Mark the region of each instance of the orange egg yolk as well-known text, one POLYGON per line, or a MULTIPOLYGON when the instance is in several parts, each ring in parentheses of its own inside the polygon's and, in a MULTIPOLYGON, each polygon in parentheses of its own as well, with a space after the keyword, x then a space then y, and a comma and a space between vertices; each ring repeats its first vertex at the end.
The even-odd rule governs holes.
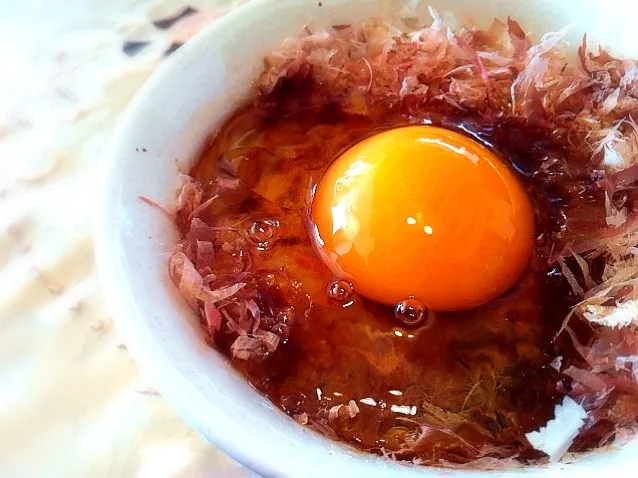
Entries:
POLYGON ((325 263, 338 278, 350 281, 355 291, 372 300, 393 305, 412 296, 433 310, 446 311, 470 309, 496 298, 514 285, 528 265, 533 250, 534 232, 533 211, 528 197, 510 169, 490 150, 462 134, 432 126, 409 126, 377 134, 355 145, 339 157, 328 169, 314 191, 311 212, 315 245, 325 263))

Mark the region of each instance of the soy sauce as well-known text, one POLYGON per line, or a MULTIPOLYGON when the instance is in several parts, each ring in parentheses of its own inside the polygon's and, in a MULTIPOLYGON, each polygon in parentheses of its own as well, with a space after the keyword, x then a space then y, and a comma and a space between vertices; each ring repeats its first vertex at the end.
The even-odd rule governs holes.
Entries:
MULTIPOLYGON (((285 339, 275 352, 263 361, 231 361, 252 385, 292 418, 307 417, 307 427, 362 450, 426 464, 467 463, 480 457, 516 457, 523 461, 542 456, 531 448, 523 435, 547 423, 562 395, 556 390, 560 375, 548 365, 560 351, 566 362, 576 353, 552 339, 575 300, 557 268, 551 264, 551 256, 567 242, 570 228, 582 224, 582 216, 601 217, 583 158, 548 129, 494 115, 460 114, 448 105, 434 103, 420 109, 398 105, 371 105, 365 114, 348 112, 337 99, 326 98, 307 84, 287 82, 237 112, 215 136, 190 175, 208 185, 221 177, 239 178, 242 187, 220 198, 225 207, 201 218, 213 225, 242 223, 254 228, 261 239, 245 249, 251 260, 251 274, 281 282, 282 301, 291 285, 308 298, 308 306, 294 312, 294 323, 285 324, 285 339), (518 173, 535 206, 537 237, 535 257, 521 281, 502 297, 474 311, 441 314, 410 327, 396 319, 394 309, 368 301, 355 293, 346 300, 336 300, 327 292, 334 279, 312 249, 306 222, 309 192, 327 166, 346 148, 379 131, 411 124, 432 124, 463 132, 491 148, 518 173), (337 411, 352 400, 358 405, 355 417, 337 411), (270 227, 276 219, 276 232, 270 227)), ((230 339, 218 333, 215 346, 230 357, 230 339)))

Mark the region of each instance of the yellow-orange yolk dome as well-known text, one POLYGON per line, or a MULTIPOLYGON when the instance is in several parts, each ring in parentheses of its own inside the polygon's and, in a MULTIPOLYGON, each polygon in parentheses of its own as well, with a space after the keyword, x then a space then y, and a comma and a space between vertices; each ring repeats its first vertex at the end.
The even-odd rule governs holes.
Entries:
POLYGON ((432 310, 446 311, 468 309, 481 305, 502 294, 517 281, 528 264, 533 250, 534 232, 533 211, 528 197, 511 170, 488 149, 462 134, 433 126, 409 126, 380 133, 357 144, 340 156, 329 168, 317 186, 312 203, 311 214, 315 229, 315 244, 326 264, 337 277, 349 280, 359 294, 376 301, 391 305, 413 296, 432 310))

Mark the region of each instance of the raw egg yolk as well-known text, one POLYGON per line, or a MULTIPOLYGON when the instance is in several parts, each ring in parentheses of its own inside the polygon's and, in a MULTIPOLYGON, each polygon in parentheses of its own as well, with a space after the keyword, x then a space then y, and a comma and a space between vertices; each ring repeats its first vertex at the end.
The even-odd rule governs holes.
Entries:
POLYGON ((528 197, 510 169, 490 150, 462 134, 432 126, 408 126, 377 134, 351 147, 330 166, 315 189, 311 209, 313 241, 325 263, 336 276, 352 283, 355 291, 372 300, 392 305, 409 298, 415 298, 432 310, 445 311, 471 309, 496 298, 515 284, 527 266, 533 250, 534 234, 533 210, 528 197))

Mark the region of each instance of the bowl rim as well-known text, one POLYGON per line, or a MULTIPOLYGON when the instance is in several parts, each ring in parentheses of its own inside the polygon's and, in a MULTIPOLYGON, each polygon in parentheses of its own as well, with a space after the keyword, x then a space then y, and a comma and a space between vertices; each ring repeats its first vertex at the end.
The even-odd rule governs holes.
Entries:
MULTIPOLYGON (((266 9, 277 3, 294 5, 298 8, 303 6, 305 0, 250 0, 225 14, 206 27, 176 52, 162 62, 136 94, 123 113, 113 134, 113 143, 102 163, 100 194, 94 229, 96 264, 108 304, 118 328, 122 333, 136 361, 154 380, 160 393, 186 422, 224 452, 248 468, 266 476, 298 477, 302 468, 282 469, 290 460, 278 460, 276 453, 269 459, 253 454, 250 442, 239 444, 226 436, 224 427, 238 427, 236 420, 225 410, 218 407, 207 397, 202 396, 188 378, 183 376, 146 328, 143 311, 139 309, 132 294, 126 292, 128 283, 122 284, 118 266, 120 252, 116 246, 114 225, 118 220, 114 212, 112 182, 117 180, 115 169, 124 147, 130 147, 130 141, 126 140, 127 133, 138 125, 136 112, 147 102, 152 101, 154 90, 164 82, 166 77, 172 74, 179 61, 188 57, 190 51, 206 44, 240 18, 249 15, 253 9, 266 9), (203 430, 195 414, 185 411, 189 404, 203 401, 210 403, 217 411, 216 417, 224 424, 216 429, 203 430)), ((319 455, 319 449, 308 452, 317 464, 323 463, 329 472, 344 472, 346 463, 348 476, 367 476, 371 473, 399 477, 422 476, 498 476, 528 476, 563 477, 577 471, 583 476, 593 476, 609 469, 604 458, 620 453, 598 453, 594 456, 579 458, 576 462, 501 471, 479 470, 456 470, 428 467, 417 467, 358 452, 356 456, 366 459, 353 461, 352 453, 342 444, 334 443, 335 455, 319 455), (338 461, 333 458, 338 455, 347 459, 338 461)), ((629 449, 638 450, 638 440, 633 440, 634 447, 624 446, 622 451, 631 454, 629 449)), ((257 435, 252 436, 249 430, 244 430, 250 439, 257 440, 257 435)), ((322 469, 311 476, 327 476, 322 469)), ((363 3, 369 0, 353 0, 363 3)), ((327 4, 332 0, 323 0, 327 4)))

